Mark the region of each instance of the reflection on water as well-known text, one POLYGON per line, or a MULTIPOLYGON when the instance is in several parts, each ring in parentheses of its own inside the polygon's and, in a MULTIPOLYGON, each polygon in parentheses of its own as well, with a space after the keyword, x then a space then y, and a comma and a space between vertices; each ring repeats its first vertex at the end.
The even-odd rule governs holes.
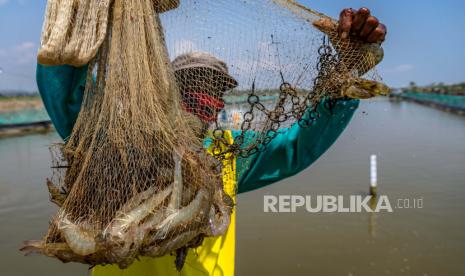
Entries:
MULTIPOLYGON (((368 230, 371 237, 375 237, 376 235, 376 227, 377 213, 373 212, 371 213, 369 213, 368 230)), ((372 197, 370 200, 369 205, 372 210, 375 210, 376 207, 378 202, 378 198, 376 197, 372 197)))
POLYGON ((390 103, 384 99, 362 103, 352 123, 330 150, 310 168, 294 177, 258 191, 241 195, 238 199, 238 234, 237 263, 238 275, 465 275, 465 222, 463 215, 465 204, 465 118, 411 103, 390 103), (400 198, 423 198, 424 207, 420 209, 395 209, 393 213, 379 213, 374 215, 366 213, 310 214, 303 211, 293 214, 263 213, 263 195, 366 195, 369 190, 370 154, 378 155, 378 194, 388 196, 393 203, 400 198))
MULTIPOLYGON (((465 275, 465 224, 462 213, 465 207, 465 118, 410 103, 390 103, 383 99, 362 104, 350 126, 332 148, 308 170, 296 176, 261 190, 240 195, 238 199, 237 252, 236 263, 238 275, 465 275), (366 213, 310 214, 303 211, 292 214, 263 213, 263 194, 322 195, 364 195, 368 192, 369 178, 369 158, 372 153, 378 156, 379 194, 388 196, 392 202, 400 198, 423 198, 425 206, 421 209, 395 209, 393 213, 370 214, 366 213)), ((88 275, 87 266, 75 264, 62 264, 55 260, 38 256, 24 258, 18 251, 22 240, 41 237, 46 231, 48 217, 57 210, 49 203, 44 180, 50 175, 50 159, 47 146, 60 139, 54 134, 38 135, 0 140, 0 255, 1 275, 88 275)))
POLYGON ((21 246, 23 240, 42 238, 48 227, 48 219, 57 210, 48 200, 48 195, 44 180, 51 175, 49 145, 54 142, 59 141, 59 137, 54 133, 45 135, 33 135, 16 138, 8 138, 0 139, 0 250, 0 275, 63 275, 65 271, 67 275, 87 275, 87 267, 75 264, 63 264, 58 261, 48 258, 36 256, 25 258, 18 250, 21 246))

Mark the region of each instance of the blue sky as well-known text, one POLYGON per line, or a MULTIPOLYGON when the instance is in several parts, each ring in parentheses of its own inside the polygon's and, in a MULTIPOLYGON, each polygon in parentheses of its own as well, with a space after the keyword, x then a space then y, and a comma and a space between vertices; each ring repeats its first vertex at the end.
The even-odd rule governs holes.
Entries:
MULTIPOLYGON (((440 82, 451 83, 465 81, 465 1, 457 0, 442 1, 422 0, 399 0, 381 1, 355 0, 351 1, 343 0, 301 0, 300 2, 315 9, 336 18, 341 9, 345 7, 358 8, 364 6, 369 7, 377 17, 388 26, 389 33, 388 38, 384 45, 385 51, 385 60, 378 68, 381 75, 388 84, 395 87, 407 85, 411 81, 415 81, 420 84, 428 84, 434 82, 440 82)), ((46 0, 0 0, 0 66, 4 72, 0 76, 0 89, 35 90, 35 63, 46 0)))

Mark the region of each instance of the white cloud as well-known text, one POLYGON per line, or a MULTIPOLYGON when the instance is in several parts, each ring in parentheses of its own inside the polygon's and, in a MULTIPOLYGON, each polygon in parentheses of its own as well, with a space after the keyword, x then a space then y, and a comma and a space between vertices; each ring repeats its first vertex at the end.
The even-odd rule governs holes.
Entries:
POLYGON ((15 50, 19 52, 29 51, 31 50, 35 50, 36 46, 34 42, 23 42, 15 47, 15 50))
MULTIPOLYGON (((14 3, 15 2, 21 5, 25 5, 29 0, 14 0, 14 3)), ((7 4, 11 2, 13 2, 13 1, 7 0, 0 0, 0 6, 7 4)))
POLYGON ((4 49, 0 49, 0 57, 2 57, 3 61, 12 64, 17 64, 21 65, 26 64, 34 64, 36 61, 37 50, 37 46, 34 42, 26 41, 15 46, 8 48, 4 49))
POLYGON ((401 64, 393 68, 387 69, 384 71, 387 73, 404 73, 410 71, 414 69, 414 65, 410 64, 401 64))
POLYGON ((18 45, 15 47, 16 57, 16 63, 21 64, 25 64, 32 63, 36 61, 37 49, 36 44, 32 42, 25 42, 18 45))

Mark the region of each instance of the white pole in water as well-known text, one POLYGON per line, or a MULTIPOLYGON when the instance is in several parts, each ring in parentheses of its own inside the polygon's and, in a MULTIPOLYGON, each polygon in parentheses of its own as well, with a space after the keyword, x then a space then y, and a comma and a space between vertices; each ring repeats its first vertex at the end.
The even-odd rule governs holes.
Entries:
POLYGON ((371 155, 370 162, 370 195, 375 196, 377 195, 377 156, 375 155, 371 155))

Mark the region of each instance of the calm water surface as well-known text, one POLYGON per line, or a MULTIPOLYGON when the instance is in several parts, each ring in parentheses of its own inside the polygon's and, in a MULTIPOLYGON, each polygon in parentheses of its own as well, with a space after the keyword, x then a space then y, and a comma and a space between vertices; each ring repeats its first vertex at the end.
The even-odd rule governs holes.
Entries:
MULTIPOLYGON (((237 250, 237 275, 465 275, 465 143, 465 118, 410 103, 390 103, 384 99, 363 103, 349 127, 331 149, 310 168, 298 175, 261 190, 240 195, 238 199, 237 250), (388 196, 394 206, 398 199, 414 199, 423 198, 423 209, 394 209, 393 213, 370 214, 366 213, 312 214, 302 211, 290 214, 263 213, 263 195, 365 195, 368 189, 369 173, 369 157, 372 153, 378 156, 379 193, 388 196)), ((62 264, 54 259, 38 256, 24 257, 17 251, 23 240, 41 238, 48 226, 48 218, 57 210, 49 201, 44 181, 51 173, 48 145, 60 139, 54 134, 4 139, 0 140, 0 275, 89 275, 86 265, 62 264)))

